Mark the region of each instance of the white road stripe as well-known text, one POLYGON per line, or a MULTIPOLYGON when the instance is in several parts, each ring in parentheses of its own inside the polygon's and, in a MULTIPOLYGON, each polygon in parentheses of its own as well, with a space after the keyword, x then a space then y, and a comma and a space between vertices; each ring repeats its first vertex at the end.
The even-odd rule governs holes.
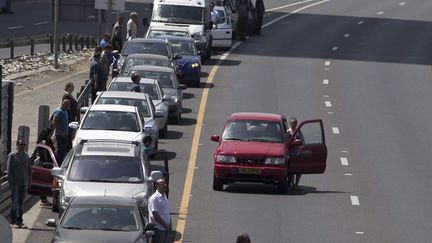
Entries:
POLYGON ((335 47, 332 47, 333 52, 334 51, 338 50, 338 46, 333 46, 335 47))
POLYGON ((342 165, 347 166, 349 165, 348 161, 346 157, 341 157, 340 160, 342 165))
POLYGON ((359 206, 360 205, 359 201, 358 196, 350 196, 351 202, 352 205, 355 206, 359 206))
POLYGON ((327 79, 323 79, 323 84, 329 84, 329 80, 327 79))
POLYGON ((347 38, 351 35, 349 34, 345 34, 344 37, 347 38))
POLYGON ((406 2, 403 2, 399 3, 400 6, 402 6, 406 4, 406 2))
POLYGON ((382 11, 381 11, 377 13, 377 15, 381 15, 385 13, 382 11))
POLYGON ((332 70, 329 68, 325 68, 326 71, 332 70))
POLYGON ((324 99, 325 98, 331 97, 328 95, 323 95, 324 99))
POLYGON ((356 24, 360 25, 364 23, 364 21, 360 21, 356 24))
POLYGON ((325 61, 324 65, 326 66, 330 66, 331 62, 332 61, 325 61))
POLYGON ((341 150, 341 153, 347 153, 349 152, 345 150, 341 150))
POLYGON ((352 176, 352 174, 350 173, 345 173, 346 176, 352 176))
POLYGON ((41 25, 47 24, 50 22, 46 21, 41 22, 35 23, 36 26, 41 25))
POLYGON ((332 132, 335 134, 340 134, 339 128, 337 127, 332 127, 332 132))
POLYGON ((325 106, 328 107, 332 107, 331 101, 325 101, 325 106))
POLYGON ((23 28, 25 26, 14 26, 12 27, 7 28, 10 30, 23 28))
POLYGON ((335 113, 330 111, 328 112, 326 113, 328 114, 333 114, 335 113))
POLYGON ((365 233, 361 231, 356 231, 355 234, 359 234, 363 235, 365 233))
POLYGON ((269 9, 266 10, 266 12, 277 10, 284 8, 293 6, 298 5, 300 4, 310 2, 315 0, 306 0, 304 1, 298 2, 282 6, 269 9))

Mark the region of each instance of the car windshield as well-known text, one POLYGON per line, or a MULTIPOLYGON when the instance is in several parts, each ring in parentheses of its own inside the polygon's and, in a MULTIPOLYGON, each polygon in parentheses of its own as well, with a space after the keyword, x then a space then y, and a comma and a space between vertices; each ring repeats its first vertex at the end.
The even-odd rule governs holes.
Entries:
POLYGON ((131 206, 93 205, 71 205, 66 211, 61 224, 62 228, 81 230, 93 230, 116 231, 139 231, 139 213, 137 209, 131 206))
POLYGON ((174 83, 175 78, 173 73, 169 72, 159 71, 153 71, 141 70, 137 71, 133 70, 127 75, 131 76, 134 73, 138 73, 142 78, 146 78, 158 80, 159 84, 162 88, 175 88, 174 83))
POLYGON ((218 14, 219 18, 224 17, 225 17, 225 12, 222 10, 216 10, 218 14))
POLYGON ((135 58, 129 58, 125 61, 124 68, 124 73, 128 73, 131 68, 131 67, 139 65, 162 66, 160 67, 171 67, 171 66, 168 60, 164 60, 147 58, 137 58, 133 57, 135 58))
POLYGON ((118 131, 139 132, 140 130, 138 119, 136 114, 131 112, 111 111, 102 111, 92 110, 94 111, 89 111, 84 120, 82 124, 81 129, 86 130, 111 130, 118 131))
POLYGON ((177 23, 186 24, 204 24, 204 8, 202 7, 183 6, 179 5, 165 5, 167 4, 159 5, 159 4, 154 6, 152 17, 152 21, 161 22, 177 23))
POLYGON ((252 141, 263 142, 276 142, 278 143, 283 142, 284 137, 284 133, 281 126, 279 122, 268 121, 258 120, 235 120, 228 123, 223 134, 223 139, 226 140, 252 141))
POLYGON ((101 97, 97 100, 96 104, 114 104, 119 105, 136 106, 143 117, 151 117, 150 109, 146 100, 144 99, 123 98, 109 97, 101 97))
POLYGON ((170 40, 170 41, 172 45, 173 53, 183 55, 196 56, 197 54, 196 48, 194 43, 190 41, 186 41, 170 40))
MULTIPOLYGON (((157 85, 156 84, 144 83, 140 83, 141 92, 147 93, 152 99, 153 100, 161 100, 162 98, 161 93, 160 93, 157 85)), ((133 82, 114 82, 109 86, 109 91, 131 91, 133 82)), ((141 75, 139 71, 134 71, 136 72, 141 75)))
POLYGON ((148 37, 149 38, 155 38, 159 36, 169 36, 186 37, 191 37, 191 36, 187 31, 183 31, 167 30, 150 30, 148 37))
POLYGON ((138 42, 127 42, 124 47, 122 52, 123 53, 121 54, 126 56, 132 54, 157 54, 165 56, 169 56, 167 44, 165 43, 156 43, 144 42, 140 42, 136 41, 138 42))
POLYGON ((134 157, 106 156, 85 156, 77 156, 72 163, 70 169, 68 179, 72 181, 96 182, 109 183, 142 183, 144 179, 140 160, 134 157))

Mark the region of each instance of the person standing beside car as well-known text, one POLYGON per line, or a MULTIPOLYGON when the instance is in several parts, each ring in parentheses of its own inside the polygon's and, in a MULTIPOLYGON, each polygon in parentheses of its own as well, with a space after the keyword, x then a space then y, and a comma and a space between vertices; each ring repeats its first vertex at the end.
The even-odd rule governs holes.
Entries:
POLYGON ((126 39, 129 40, 129 38, 136 38, 137 36, 138 17, 138 14, 135 12, 131 12, 130 14, 130 18, 128 22, 127 23, 127 34, 126 39))
POLYGON ((214 11, 215 3, 213 2, 211 2, 209 6, 210 6, 211 19, 212 23, 212 24, 216 24, 216 20, 219 18, 219 14, 215 9, 214 11))
POLYGON ((239 4, 237 7, 238 14, 237 31, 240 40, 245 41, 248 29, 248 17, 250 9, 249 8, 248 0, 240 0, 239 4))
POLYGON ((18 139, 16 143, 16 151, 9 154, 7 160, 7 177, 11 193, 11 198, 12 202, 10 215, 11 221, 11 226, 18 228, 27 228, 23 223, 23 206, 25 197, 27 192, 27 188, 30 186, 31 180, 31 162, 29 157, 25 150, 26 143, 22 139, 18 139))
MULTIPOLYGON (((67 110, 68 116, 68 123, 70 123, 78 120, 77 100, 75 98, 72 94, 74 90, 74 85, 72 82, 68 82, 65 86, 64 91, 65 91, 62 97, 62 101, 66 100, 67 98, 70 102, 70 109, 67 110)), ((72 143, 73 135, 74 130, 70 128, 69 127, 68 136, 70 143, 70 147, 72 147, 72 143)))
MULTIPOLYGON (((296 132, 298 123, 296 118, 295 117, 291 117, 290 120, 290 127, 287 131, 290 137, 294 136, 295 131, 296 132)), ((295 191, 300 191, 301 189, 299 186, 299 182, 302 175, 303 174, 294 174, 293 177, 292 185, 292 189, 295 191)), ((297 139, 302 141, 303 143, 304 139, 303 135, 300 130, 299 132, 296 133, 294 139, 297 139)), ((292 153, 297 153, 298 150, 297 149, 292 153)))
POLYGON ((155 184, 156 186, 156 192, 149 198, 148 207, 148 211, 150 219, 150 223, 156 224, 156 228, 155 233, 153 236, 153 243, 169 243, 173 241, 170 238, 170 233, 172 229, 172 222, 170 217, 169 210, 168 200, 166 195, 167 187, 167 182, 163 179, 158 179, 155 184))
POLYGON ((71 148, 71 143, 69 142, 69 138, 68 134, 69 126, 68 128, 69 120, 67 110, 70 109, 70 100, 66 99, 62 101, 62 102, 59 108, 54 111, 52 121, 52 125, 55 131, 55 136, 57 144, 57 150, 56 154, 58 155, 58 162, 61 166, 62 161, 71 148))
POLYGON ((265 7, 263 1, 264 0, 256 0, 255 8, 256 10, 257 21, 256 26, 254 32, 255 34, 260 35, 262 27, 263 16, 264 16, 265 11, 265 7))

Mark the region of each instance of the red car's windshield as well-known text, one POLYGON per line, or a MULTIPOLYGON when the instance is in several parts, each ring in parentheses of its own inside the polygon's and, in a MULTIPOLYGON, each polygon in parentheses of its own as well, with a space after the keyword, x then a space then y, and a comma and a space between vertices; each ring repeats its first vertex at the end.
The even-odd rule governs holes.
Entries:
POLYGON ((284 132, 279 122, 259 120, 235 120, 228 123, 223 134, 223 139, 226 140, 254 141, 261 142, 283 142, 284 136, 284 132))

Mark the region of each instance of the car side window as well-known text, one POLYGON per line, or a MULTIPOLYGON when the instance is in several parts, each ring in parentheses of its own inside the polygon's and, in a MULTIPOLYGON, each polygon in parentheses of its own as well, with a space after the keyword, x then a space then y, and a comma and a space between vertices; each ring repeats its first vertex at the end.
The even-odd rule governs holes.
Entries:
POLYGON ((66 169, 67 169, 69 165, 71 160, 72 160, 74 152, 74 149, 71 149, 67 155, 65 157, 60 167, 65 170, 66 169))

